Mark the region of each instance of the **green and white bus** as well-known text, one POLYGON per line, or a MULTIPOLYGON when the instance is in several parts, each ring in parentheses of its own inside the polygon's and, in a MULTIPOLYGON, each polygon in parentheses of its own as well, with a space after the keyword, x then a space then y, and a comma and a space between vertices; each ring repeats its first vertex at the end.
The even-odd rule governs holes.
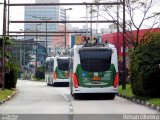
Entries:
POLYGON ((47 57, 45 63, 45 80, 48 86, 49 85, 54 85, 56 83, 69 82, 69 57, 57 56, 55 57, 47 57))
POLYGON ((106 93, 102 95, 107 95, 112 99, 114 99, 117 92, 118 82, 118 66, 117 55, 117 51, 114 45, 108 44, 106 45, 87 46, 81 45, 75 45, 72 50, 71 56, 70 71, 71 72, 70 79, 70 87, 71 93, 74 98, 77 98, 77 96, 86 94, 99 94, 106 93))

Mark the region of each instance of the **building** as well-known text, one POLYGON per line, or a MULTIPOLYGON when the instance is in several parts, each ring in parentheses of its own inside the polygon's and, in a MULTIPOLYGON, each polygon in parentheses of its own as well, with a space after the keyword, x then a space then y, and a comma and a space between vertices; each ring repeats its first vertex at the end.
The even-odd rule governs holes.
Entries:
MULTIPOLYGON (((42 21, 57 20, 55 21, 65 20, 64 14, 64 10, 58 6, 25 6, 25 16, 24 14, 25 21, 31 21, 42 20, 42 21)), ((45 22, 41 24, 35 23, 25 23, 24 28, 25 31, 37 32, 37 33, 34 33, 34 36, 26 36, 25 39, 25 40, 29 39, 33 39, 43 41, 45 42, 41 44, 46 46, 46 42, 47 44, 47 48, 48 54, 49 54, 53 47, 52 43, 53 37, 49 35, 54 35, 51 33, 47 33, 49 31, 59 31, 59 23, 45 23, 45 22), (39 33, 37 31, 44 31, 45 33, 39 33), (44 35, 43 37, 37 36, 39 35, 44 35), (45 35, 47 34, 48 36, 45 35)), ((59 3, 59 0, 36 0, 35 3, 59 3)), ((25 35, 30 35, 29 33, 25 33, 25 35)), ((33 33, 31 34, 33 35, 33 33)))
MULTIPOLYGON (((119 61, 122 62, 123 56, 123 40, 122 31, 118 36, 117 32, 113 32, 115 33, 103 34, 101 37, 101 42, 104 43, 110 43, 115 45, 117 49, 119 58, 119 61), (118 38, 119 35, 119 40, 118 38)), ((143 35, 147 33, 148 31, 149 30, 151 32, 160 32, 160 28, 151 28, 153 29, 142 29, 140 30, 138 36, 139 34, 139 41, 143 36, 143 35)), ((127 32, 126 35, 126 59, 128 59, 128 48, 132 47, 130 45, 129 43, 128 45, 128 40, 129 40, 131 36, 129 36, 130 34, 130 32, 127 32)), ((133 30, 132 32, 133 38, 136 38, 137 32, 137 30, 133 30)))
MULTIPOLYGON (((52 39, 52 46, 54 47, 54 51, 57 47, 57 49, 65 47, 65 43, 66 41, 66 46, 69 46, 69 42, 71 37, 70 38, 71 34, 72 33, 66 33, 65 35, 65 32, 74 31, 72 28, 72 25, 68 23, 64 24, 66 23, 62 23, 58 25, 59 31, 59 32, 63 32, 61 33, 56 33, 52 35, 60 35, 58 36, 53 36, 52 39), (65 27, 66 24, 66 29, 65 27), (65 38, 66 35, 66 40, 65 38)), ((60 8, 60 19, 61 21, 68 20, 70 19, 68 18, 70 17, 66 16, 65 12, 66 14, 66 10, 72 10, 70 9, 60 8)))

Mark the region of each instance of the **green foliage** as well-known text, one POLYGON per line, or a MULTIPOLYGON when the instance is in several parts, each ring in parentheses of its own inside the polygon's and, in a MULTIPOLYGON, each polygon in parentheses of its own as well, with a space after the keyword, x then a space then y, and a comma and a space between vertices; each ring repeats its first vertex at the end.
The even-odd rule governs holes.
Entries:
POLYGON ((132 93, 132 89, 130 84, 127 84, 126 87, 125 93, 122 89, 122 86, 119 86, 118 88, 118 92, 121 96, 122 95, 132 98, 136 98, 150 103, 150 104, 154 104, 158 106, 160 106, 160 97, 158 98, 149 97, 143 96, 145 97, 141 96, 136 96, 132 93))
POLYGON ((44 67, 40 67, 38 68, 37 69, 35 75, 36 78, 39 79, 44 79, 45 77, 45 72, 44 67))
POLYGON ((118 89, 118 93, 122 95, 125 95, 129 97, 134 97, 134 94, 132 93, 131 86, 132 85, 128 84, 126 86, 126 90, 125 91, 127 92, 123 93, 122 86, 119 86, 118 89))
POLYGON ((6 68, 5 77, 5 88, 9 89, 16 88, 16 86, 18 75, 18 66, 16 65, 12 62, 7 62, 9 63, 5 64, 5 70, 6 68))
MULTIPOLYGON (((15 63, 12 62, 12 57, 10 53, 6 47, 5 50, 5 54, 4 52, 5 59, 4 57, 5 65, 5 88, 12 89, 10 88, 15 88, 16 86, 17 78, 18 68, 15 64, 15 63)), ((6 37, 4 38, 6 39, 0 38, 0 59, 2 59, 2 43, 4 39, 5 41, 5 45, 9 45, 12 44, 12 40, 8 37, 6 37)), ((1 84, 0 87, 2 87, 1 84)))
MULTIPOLYGON (((5 40, 5 45, 9 45, 12 44, 12 40, 8 37, 6 37, 5 40)), ((3 38, 0 38, 0 59, 2 56, 2 44, 3 38)), ((9 59, 11 58, 11 54, 7 51, 5 51, 5 56, 8 60, 9 59)))
MULTIPOLYGON (((12 44, 12 40, 8 37, 5 37, 5 44, 7 45, 12 44)), ((2 44, 3 38, 0 38, 0 45, 2 48, 2 44)))
POLYGON ((160 69, 158 65, 159 63, 160 65, 160 33, 151 33, 148 38, 145 38, 147 39, 142 41, 144 42, 140 44, 134 50, 130 50, 130 61, 131 59, 130 66, 131 84, 132 86, 133 94, 140 96, 150 96, 159 97, 160 95, 160 86, 159 88, 160 80, 160 69))

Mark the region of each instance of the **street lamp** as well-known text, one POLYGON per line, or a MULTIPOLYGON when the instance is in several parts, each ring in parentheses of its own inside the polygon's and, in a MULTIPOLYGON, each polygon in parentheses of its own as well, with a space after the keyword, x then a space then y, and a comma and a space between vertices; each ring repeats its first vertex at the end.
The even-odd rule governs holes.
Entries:
POLYGON ((68 9, 64 9, 65 15, 65 48, 66 46, 66 38, 67 40, 66 33, 67 30, 66 25, 66 11, 68 10, 72 10, 72 8, 66 8, 68 9))
MULTIPOLYGON (((21 39, 19 39, 19 59, 20 67, 21 69, 22 61, 22 57, 21 44, 21 39)), ((18 33, 16 34, 21 34, 19 33, 18 33)))
POLYGON ((18 34, 22 34, 20 33, 16 33, 16 41, 18 44, 17 48, 16 49, 16 62, 18 62, 19 68, 18 74, 18 78, 19 78, 21 77, 20 70, 21 72, 22 60, 21 45, 21 41, 20 40, 22 39, 18 39, 18 34))
POLYGON ((46 22, 46 53, 48 57, 48 44, 47 31, 47 22, 48 20, 52 20, 53 18, 42 17, 44 18, 40 19, 41 20, 47 21, 46 22))
MULTIPOLYGON (((22 58, 21 58, 21 62, 23 66, 25 66, 25 45, 21 44, 21 53, 20 53, 22 58)), ((23 39, 22 40, 24 41, 22 43, 25 41, 25 36, 23 36, 23 39)), ((23 31, 24 32, 26 30, 20 29, 20 31, 23 31)), ((23 34, 24 35, 24 34, 23 34)))
POLYGON ((37 37, 38 25, 41 25, 41 22, 40 24, 36 24, 36 61, 35 72, 37 69, 37 41, 38 37, 37 37))

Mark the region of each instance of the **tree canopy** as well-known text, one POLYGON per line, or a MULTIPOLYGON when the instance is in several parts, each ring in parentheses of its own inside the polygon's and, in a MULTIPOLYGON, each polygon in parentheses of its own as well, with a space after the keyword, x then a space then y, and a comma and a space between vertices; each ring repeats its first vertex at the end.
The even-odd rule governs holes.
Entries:
MULTIPOLYGON (((149 32, 151 28, 158 28, 160 25, 159 21, 158 23, 160 16, 160 11, 158 8, 159 4, 160 6, 160 1, 158 0, 125 0, 126 22, 126 30, 130 32, 127 32, 127 36, 130 36, 130 39, 127 41, 135 47, 139 44, 139 33, 140 29, 145 28, 149 30, 144 35, 144 37, 149 32), (135 41, 135 36, 133 36, 132 31, 135 30, 137 31, 136 35, 136 39, 135 41)), ((102 17, 107 20, 116 20, 120 21, 118 23, 119 29, 117 30, 122 30, 123 24, 122 25, 123 19, 123 10, 122 5, 106 5, 97 7, 95 5, 93 12, 99 12, 99 19, 103 18, 102 17)), ((122 0, 93 0, 93 2, 122 2, 122 0)))

